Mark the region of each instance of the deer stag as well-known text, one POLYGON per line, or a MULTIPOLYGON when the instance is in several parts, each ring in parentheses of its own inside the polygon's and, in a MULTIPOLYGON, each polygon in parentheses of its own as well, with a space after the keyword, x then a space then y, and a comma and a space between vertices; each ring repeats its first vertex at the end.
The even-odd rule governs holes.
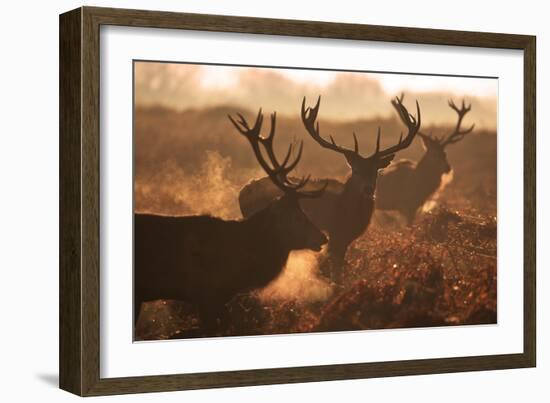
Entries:
POLYGON ((228 116, 236 129, 248 140, 259 163, 275 186, 282 192, 282 196, 247 219, 240 221, 226 221, 210 216, 171 217, 139 214, 134 215, 135 247, 135 299, 134 314, 136 323, 142 302, 160 299, 172 299, 188 301, 195 305, 205 329, 214 330, 224 315, 225 306, 235 295, 265 286, 281 272, 291 250, 310 249, 317 251, 328 241, 325 235, 313 225, 300 208, 299 198, 315 198, 322 195, 324 187, 311 191, 303 190, 309 178, 293 181, 287 175, 298 165, 304 144, 300 144, 296 157, 290 162, 293 147, 292 143, 284 160, 280 163, 276 157, 271 144, 275 131, 275 114, 273 114, 270 135, 267 139, 260 135, 263 118, 260 108, 254 127, 250 128, 243 116, 238 114, 238 121, 228 116), (265 149, 270 162, 263 158, 260 145, 265 149))
POLYGON ((440 138, 420 132, 418 133, 424 145, 425 153, 418 163, 408 160, 400 160, 381 173, 378 183, 376 195, 376 208, 382 210, 397 210, 404 216, 409 226, 413 223, 418 209, 440 188, 443 175, 449 173, 451 169, 445 150, 447 146, 461 141, 465 136, 473 131, 475 123, 466 129, 461 128, 465 116, 471 109, 471 104, 466 106, 464 99, 460 107, 455 104, 453 100, 449 100, 447 105, 457 113, 457 122, 453 131, 449 134, 440 138))
MULTIPOLYGON (((301 119, 309 135, 320 145, 329 150, 342 154, 351 168, 351 174, 344 184, 335 179, 326 179, 327 187, 323 195, 316 199, 301 201, 301 207, 316 226, 329 235, 328 251, 331 262, 323 267, 325 275, 332 278, 336 283, 340 282, 341 271, 348 246, 365 231, 369 224, 374 206, 374 194, 379 170, 388 166, 397 152, 409 146, 420 128, 421 119, 419 106, 416 102, 417 118, 413 117, 402 104, 401 99, 396 98, 392 103, 408 130, 406 137, 401 136, 397 144, 384 150, 380 149, 381 132, 378 128, 376 148, 373 154, 367 157, 360 156, 357 136, 353 132, 354 148, 348 149, 336 144, 331 136, 329 142, 321 136, 318 122, 316 121, 320 106, 320 96, 314 107, 306 107, 304 97, 301 110, 301 119)), ((268 177, 250 182, 240 191, 239 200, 242 213, 246 217, 261 209, 280 193, 269 182, 268 177)))

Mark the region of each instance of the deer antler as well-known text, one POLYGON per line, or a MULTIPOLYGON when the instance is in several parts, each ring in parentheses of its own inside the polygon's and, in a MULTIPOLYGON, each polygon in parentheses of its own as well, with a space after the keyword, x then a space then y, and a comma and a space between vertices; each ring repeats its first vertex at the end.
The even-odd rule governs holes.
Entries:
POLYGON ((402 122, 407 126, 408 130, 407 135, 404 140, 402 132, 397 144, 389 148, 379 152, 380 138, 380 127, 378 130, 376 151, 372 156, 384 157, 397 152, 410 146, 421 126, 421 115, 418 101, 416 101, 417 116, 416 118, 411 114, 408 111, 403 104, 404 93, 400 96, 391 101, 392 106, 395 108, 402 122))
POLYGON ((471 103, 467 107, 463 98, 461 106, 462 107, 458 108, 452 99, 448 101, 449 107, 453 109, 457 114, 458 118, 454 131, 441 141, 441 145, 444 146, 455 143, 463 139, 468 133, 472 132, 475 126, 475 123, 465 130, 461 130, 461 125, 464 117, 471 109, 471 103))
POLYGON ((319 124, 316 120, 319 110, 321 97, 319 95, 316 105, 313 107, 305 107, 306 97, 303 98, 301 110, 301 115, 302 121, 306 129, 313 139, 319 143, 322 147, 344 154, 355 154, 359 155, 358 150, 358 141, 355 133, 353 133, 354 145, 354 150, 350 150, 337 145, 333 137, 329 135, 330 142, 326 140, 320 135, 319 128, 319 124))
POLYGON ((407 110, 402 103, 403 94, 401 98, 397 97, 391 103, 397 111, 401 119, 409 129, 408 134, 403 141, 402 134, 397 145, 384 150, 380 150, 380 143, 381 131, 379 126, 377 134, 377 144, 375 152, 370 157, 362 157, 359 153, 359 147, 356 134, 353 131, 354 149, 352 150, 337 145, 333 137, 329 136, 330 142, 325 139, 320 135, 319 124, 316 120, 320 105, 320 95, 314 107, 305 107, 305 96, 303 99, 301 113, 302 120, 305 127, 312 138, 323 147, 346 155, 354 155, 364 159, 367 158, 383 158, 409 146, 414 138, 419 129, 421 120, 419 105, 416 101, 417 111, 417 118, 414 118, 407 110))
POLYGON ((296 156, 292 162, 289 162, 294 149, 293 144, 289 145, 286 155, 281 164, 277 159, 273 147, 273 142, 276 126, 276 113, 271 113, 271 125, 269 133, 267 137, 262 137, 260 133, 263 121, 263 115, 260 107, 255 123, 252 129, 242 114, 237 113, 238 121, 228 114, 229 119, 237 130, 246 137, 251 145, 257 160, 261 166, 276 186, 286 193, 293 193, 301 197, 309 197, 313 198, 321 195, 328 185, 328 181, 319 189, 312 191, 298 191, 306 186, 310 179, 310 175, 303 177, 295 183, 288 178, 288 174, 295 169, 301 159, 303 148, 303 142, 300 142, 296 156), (260 144, 262 144, 273 167, 265 160, 261 151, 260 144))

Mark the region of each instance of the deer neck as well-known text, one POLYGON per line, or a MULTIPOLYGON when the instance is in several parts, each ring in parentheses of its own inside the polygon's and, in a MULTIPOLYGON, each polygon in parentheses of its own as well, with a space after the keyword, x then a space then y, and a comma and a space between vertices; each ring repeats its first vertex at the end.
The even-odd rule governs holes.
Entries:
POLYGON ((253 288, 263 287, 278 276, 281 272, 287 261, 291 250, 284 243, 285 238, 280 226, 274 224, 273 212, 271 206, 260 211, 241 223, 244 227, 246 235, 242 239, 247 239, 254 240, 253 245, 243 245, 243 249, 248 257, 250 263, 259 269, 247 274, 247 281, 251 284, 253 288), (256 241, 261 239, 261 243, 256 241))
POLYGON ((372 215, 374 204, 374 196, 365 195, 361 188, 362 187, 361 178, 352 174, 345 183, 344 188, 336 204, 333 215, 333 230, 341 231, 353 239, 362 234, 369 224, 372 215))
POLYGON ((257 239, 266 239, 262 244, 262 249, 276 251, 280 253, 288 249, 288 254, 291 248, 287 248, 281 240, 286 238, 284 236, 284 231, 280 223, 281 218, 277 208, 278 199, 266 208, 258 212, 243 222, 246 227, 248 235, 257 239))
POLYGON ((356 175, 352 174, 349 178, 345 184, 343 194, 343 198, 346 202, 347 205, 356 205, 357 207, 364 208, 374 205, 374 194, 366 194, 362 188, 363 186, 363 179, 356 175))
POLYGON ((424 198, 426 198, 433 194, 440 186, 443 172, 438 167, 438 165, 433 156, 431 156, 426 152, 419 162, 417 164, 415 170, 415 186, 416 192, 424 198))

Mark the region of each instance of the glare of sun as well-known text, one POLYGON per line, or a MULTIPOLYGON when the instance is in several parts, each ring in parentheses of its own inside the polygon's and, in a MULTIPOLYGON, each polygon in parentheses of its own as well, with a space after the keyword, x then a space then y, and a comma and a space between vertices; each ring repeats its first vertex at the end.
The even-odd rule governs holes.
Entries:
MULTIPOLYGON (((379 82, 385 92, 392 95, 404 91, 424 92, 443 91, 461 95, 467 94, 471 96, 496 97, 498 90, 498 81, 494 79, 439 76, 408 75, 383 73, 365 73, 369 78, 379 82)), ((220 88, 227 89, 238 85, 240 75, 247 72, 247 68, 228 66, 200 66, 200 85, 205 88, 220 88)), ((302 69, 274 69, 275 72, 297 84, 325 87, 331 84, 340 72, 302 69)))
MULTIPOLYGON (((203 87, 208 88, 216 87, 219 88, 227 88, 238 84, 238 79, 240 74, 246 74, 247 70, 238 67, 224 66, 201 66, 200 73, 200 83, 203 87)), ((273 71, 297 84, 310 84, 318 86, 325 86, 331 83, 336 78, 337 72, 299 69, 276 69, 273 71)))
POLYGON ((387 93, 391 94, 403 91, 425 92, 440 91, 447 91, 459 95, 468 94, 472 96, 491 97, 496 97, 498 89, 498 81, 494 79, 439 76, 402 75, 392 74, 372 74, 373 78, 377 79, 387 93))
POLYGON ((325 86, 333 82, 336 77, 338 73, 337 72, 316 70, 296 69, 282 69, 278 71, 281 75, 297 83, 304 84, 313 84, 317 86, 325 86))
POLYGON ((200 75, 200 82, 201 86, 208 88, 224 88, 231 87, 237 84, 240 70, 235 68, 224 66, 201 66, 200 75))

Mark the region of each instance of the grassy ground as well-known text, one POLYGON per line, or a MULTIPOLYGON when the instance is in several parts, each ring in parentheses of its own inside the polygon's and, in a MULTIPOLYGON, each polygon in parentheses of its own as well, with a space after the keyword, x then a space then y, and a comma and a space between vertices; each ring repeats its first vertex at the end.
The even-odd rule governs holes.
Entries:
POLYGON ((458 200, 450 191, 451 198, 431 212, 419 214, 413 228, 404 227, 396 215, 377 212, 368 231, 351 245, 346 257, 343 286, 336 287, 320 278, 316 267, 294 267, 295 274, 286 273, 286 284, 280 288, 288 291, 287 284, 301 282, 304 288, 281 294, 276 284, 268 289, 236 297, 228 306, 228 322, 215 334, 205 334, 200 327, 200 319, 189 305, 175 301, 157 301, 145 304, 136 333, 138 339, 157 339, 217 336, 373 329, 496 323, 497 299, 496 220, 494 215, 479 213, 466 199, 458 200), (316 297, 303 298, 305 294, 316 297))

